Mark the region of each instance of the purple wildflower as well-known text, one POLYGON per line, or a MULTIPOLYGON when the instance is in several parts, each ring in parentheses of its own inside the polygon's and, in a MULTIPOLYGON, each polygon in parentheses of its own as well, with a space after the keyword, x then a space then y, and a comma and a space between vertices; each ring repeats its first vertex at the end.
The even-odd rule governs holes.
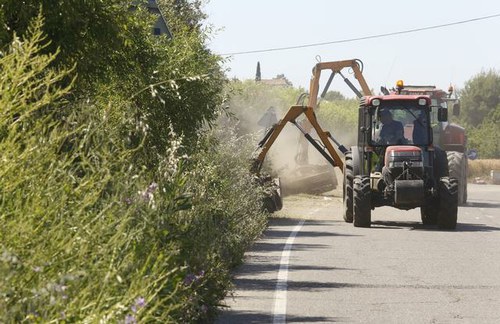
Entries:
POLYGON ((154 192, 158 189, 158 185, 156 182, 152 182, 144 191, 140 192, 141 196, 144 201, 148 202, 152 200, 154 196, 153 197, 154 192))
POLYGON ((186 286, 189 286, 190 285, 197 280, 197 276, 191 273, 185 276, 184 281, 183 281, 186 286))
POLYGON ((131 306, 131 310, 135 313, 137 313, 137 311, 146 306, 146 302, 144 298, 142 297, 137 297, 133 305, 131 306))
POLYGON ((127 324, 136 324, 137 322, 136 318, 133 315, 129 314, 125 317, 124 323, 127 324))
POLYGON ((158 188, 158 184, 155 182, 153 182, 148 186, 147 191, 147 192, 152 193, 158 188))

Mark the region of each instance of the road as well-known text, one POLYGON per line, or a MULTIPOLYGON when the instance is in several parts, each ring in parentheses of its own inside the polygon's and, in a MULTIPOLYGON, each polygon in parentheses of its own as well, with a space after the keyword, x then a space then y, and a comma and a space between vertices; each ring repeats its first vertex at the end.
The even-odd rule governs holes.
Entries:
POLYGON ((297 196, 286 198, 284 209, 273 218, 267 231, 246 255, 245 263, 234 271, 235 292, 223 302, 227 305, 216 323, 323 323, 340 322, 363 323, 500 323, 500 186, 470 184, 468 205, 459 208, 459 222, 456 231, 440 231, 434 227, 421 225, 419 210, 401 211, 387 207, 377 209, 372 213, 373 228, 356 228, 342 220, 341 198, 336 195, 323 197, 297 196))

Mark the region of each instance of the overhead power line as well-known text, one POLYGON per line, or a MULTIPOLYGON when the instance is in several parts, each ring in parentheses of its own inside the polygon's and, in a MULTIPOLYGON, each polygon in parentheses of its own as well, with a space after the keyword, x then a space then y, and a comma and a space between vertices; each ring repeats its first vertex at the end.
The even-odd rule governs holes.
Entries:
POLYGON ((324 42, 319 43, 305 44, 293 46, 272 48, 237 52, 228 53, 220 54, 222 56, 231 56, 247 54, 260 53, 279 51, 296 49, 303 48, 320 46, 343 43, 354 42, 364 40, 379 38, 397 35, 412 33, 429 30, 442 28, 457 25, 469 23, 478 21, 500 17, 500 13, 497 14, 464 20, 443 24, 424 27, 393 32, 366 36, 354 38, 324 42))

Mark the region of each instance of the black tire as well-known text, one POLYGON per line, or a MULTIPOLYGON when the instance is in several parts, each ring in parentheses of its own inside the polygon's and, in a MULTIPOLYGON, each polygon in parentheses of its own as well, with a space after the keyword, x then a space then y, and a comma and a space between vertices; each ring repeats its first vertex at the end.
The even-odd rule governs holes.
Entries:
POLYGON ((349 223, 353 223, 353 174, 352 153, 350 152, 346 152, 345 157, 345 161, 343 171, 344 176, 343 185, 343 217, 345 222, 349 223))
POLYGON ((420 208, 421 216, 422 223, 425 225, 436 225, 438 221, 439 209, 439 201, 434 199, 432 201, 428 201, 425 205, 420 208))
POLYGON ((451 230, 456 228, 457 221, 458 207, 458 183, 457 179, 448 177, 442 177, 439 182, 439 205, 438 228, 443 229, 451 230))
POLYGON ((447 152, 447 156, 449 172, 449 176, 458 179, 458 204, 462 205, 466 204, 467 198, 467 158, 464 153, 453 151, 449 151, 451 152, 447 152))
POLYGON ((370 178, 367 176, 355 176, 353 183, 353 222, 355 227, 371 227, 371 197, 370 178))
POLYGON ((276 211, 276 207, 275 202, 272 196, 265 196, 263 200, 263 209, 269 213, 273 213, 276 211))
POLYGON ((280 180, 278 179, 274 179, 272 184, 266 196, 264 197, 263 202, 263 207, 267 212, 272 213, 273 213, 282 209, 283 205, 283 203, 280 186, 280 180))

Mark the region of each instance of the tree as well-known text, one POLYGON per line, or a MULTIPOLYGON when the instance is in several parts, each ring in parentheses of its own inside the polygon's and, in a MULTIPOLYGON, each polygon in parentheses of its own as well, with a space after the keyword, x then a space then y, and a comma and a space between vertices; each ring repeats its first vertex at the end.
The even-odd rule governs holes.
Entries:
POLYGON ((464 89, 459 92, 462 106, 462 111, 461 120, 468 128, 469 147, 477 149, 481 158, 496 158, 500 157, 500 139, 498 135, 500 131, 500 73, 494 70, 490 70, 487 72, 482 72, 476 75, 466 82, 464 89))
POLYGON ((257 62, 256 75, 255 80, 256 82, 261 81, 261 73, 260 62, 257 62))
MULTIPOLYGON (((199 9, 200 1, 162 0, 161 8, 174 34, 174 39, 152 35, 151 28, 157 16, 151 14, 142 6, 130 11, 133 1, 127 0, 73 0, 61 1, 56 7, 51 0, 37 0, 25 1, 22 6, 16 0, 3 0, 0 9, 0 52, 8 47, 15 34, 22 37, 26 32, 29 22, 41 12, 45 20, 43 31, 47 38, 44 54, 60 52, 50 66, 73 70, 77 78, 73 86, 72 97, 106 106, 119 107, 111 104, 128 102, 133 116, 147 125, 150 135, 146 144, 148 155, 145 159, 151 164, 170 141, 169 127, 177 134, 183 134, 186 142, 196 143, 200 128, 207 124, 213 125, 218 115, 223 96, 225 77, 219 65, 220 57, 213 54, 206 46, 207 34, 200 26, 204 15, 199 9)), ((75 105, 67 112, 77 109, 88 109, 87 105, 75 105)), ((186 149, 194 146, 186 144, 186 149)))
POLYGON ((487 116, 500 106, 500 74, 494 70, 490 70, 487 72, 482 72, 476 75, 466 82, 464 89, 460 91, 460 95, 462 108, 462 114, 461 119, 466 125, 475 126, 473 127, 480 125, 487 116))
POLYGON ((124 53, 135 52, 130 48, 132 43, 126 41, 130 33, 140 33, 139 29, 146 27, 147 23, 134 19, 138 14, 129 12, 130 1, 120 0, 110 0, 106 1, 94 0, 81 1, 75 0, 59 1, 55 6, 52 0, 36 0, 26 1, 21 4, 16 0, 2 0, 0 23, 0 48, 4 48, 11 43, 14 31, 18 36, 24 36, 31 21, 42 11, 45 21, 43 30, 51 44, 45 48, 45 53, 54 53, 58 48, 60 52, 54 64, 60 66, 70 66, 77 62, 77 72, 81 81, 101 78, 110 72, 127 71, 127 61, 124 57, 124 53))
POLYGON ((500 139, 497 134, 500 134, 500 125, 499 123, 489 119, 485 119, 483 123, 477 127, 469 130, 469 146, 477 150, 481 158, 500 158, 500 139))
POLYGON ((331 90, 327 92, 324 98, 326 100, 331 101, 340 100, 344 100, 346 99, 340 92, 332 90, 331 90))

